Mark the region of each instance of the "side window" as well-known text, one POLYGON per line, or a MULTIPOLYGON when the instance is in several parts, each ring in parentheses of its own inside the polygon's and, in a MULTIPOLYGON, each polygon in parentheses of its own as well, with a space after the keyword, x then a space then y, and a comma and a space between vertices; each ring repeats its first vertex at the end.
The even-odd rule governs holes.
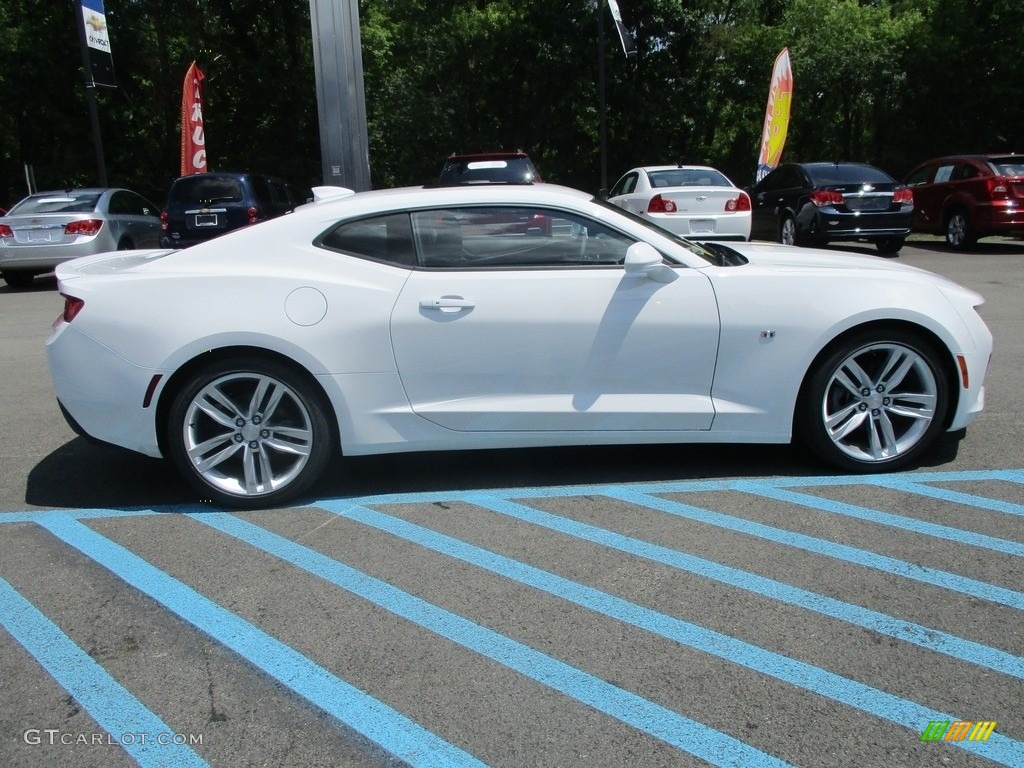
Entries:
POLYGON ((918 186, 928 183, 930 179, 933 170, 933 166, 925 166, 914 171, 911 175, 907 177, 906 184, 911 187, 918 186))
POLYGON ((314 245, 360 257, 404 267, 412 267, 416 264, 408 213, 396 213, 388 215, 342 223, 319 238, 314 245))
POLYGON ((268 181, 264 177, 256 176, 252 176, 250 180, 257 203, 262 207, 266 208, 272 204, 273 199, 271 195, 270 187, 268 181))
POLYGON ((935 174, 934 183, 941 183, 948 182, 951 178, 955 166, 952 163, 948 164, 940 165, 937 169, 935 174))
POLYGON ((626 175, 618 181, 609 194, 609 197, 614 197, 632 193, 636 187, 639 174, 631 173, 626 175))
POLYGON ((124 192, 116 192, 111 195, 108 209, 111 215, 128 215, 137 213, 133 208, 131 204, 130 195, 124 192))
POLYGON ((955 178, 959 180, 964 180, 974 178, 980 175, 979 170, 973 165, 969 163, 963 163, 957 167, 955 178))
POLYGON ((560 211, 522 206, 456 208, 412 213, 413 237, 422 267, 468 269, 520 267, 543 268, 623 264, 627 248, 636 241, 593 220, 560 211))

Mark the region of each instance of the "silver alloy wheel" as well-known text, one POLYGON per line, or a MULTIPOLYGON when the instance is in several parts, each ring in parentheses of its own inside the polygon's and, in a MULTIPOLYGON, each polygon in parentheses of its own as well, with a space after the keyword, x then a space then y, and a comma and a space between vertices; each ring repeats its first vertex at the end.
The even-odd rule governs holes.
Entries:
POLYGON ((968 237, 969 225, 965 214, 958 212, 954 212, 951 216, 947 225, 947 242, 956 249, 966 244, 968 237))
POLYGON ((280 380, 268 375, 254 372, 240 372, 220 376, 199 390, 187 405, 182 426, 183 446, 191 465, 207 484, 233 496, 258 497, 285 488, 299 476, 309 460, 313 445, 313 427, 310 415, 299 394, 280 380))
POLYGON ((791 216, 787 216, 782 220, 780 235, 780 243, 787 245, 796 245, 796 226, 795 221, 791 216))
POLYGON ((921 441, 936 417, 939 397, 939 386, 929 362, 913 348, 892 341, 868 345, 855 350, 844 359, 831 375, 825 387, 821 410, 825 430, 833 445, 842 453, 861 463, 883 463, 908 452, 921 441))

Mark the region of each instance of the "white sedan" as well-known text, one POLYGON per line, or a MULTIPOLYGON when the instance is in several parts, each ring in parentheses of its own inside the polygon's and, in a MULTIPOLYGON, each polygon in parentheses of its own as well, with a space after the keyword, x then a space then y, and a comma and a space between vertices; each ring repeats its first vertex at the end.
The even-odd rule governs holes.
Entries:
POLYGON ((977 311, 981 296, 938 276, 889 261, 768 244, 696 245, 582 192, 547 185, 409 189, 357 193, 328 187, 293 213, 184 250, 119 252, 77 259, 56 269, 65 308, 46 344, 57 398, 72 427, 82 434, 147 455, 170 458, 204 500, 242 507, 274 506, 305 491, 335 456, 407 451, 631 443, 788 443, 795 435, 822 459, 847 472, 886 471, 913 465, 941 433, 961 430, 981 411, 992 339, 977 311))
POLYGON ((747 193, 739 189, 722 173, 712 167, 687 165, 642 167, 630 170, 618 180, 608 195, 608 201, 684 237, 699 240, 723 240, 746 241, 750 239, 751 227, 751 202, 747 193))

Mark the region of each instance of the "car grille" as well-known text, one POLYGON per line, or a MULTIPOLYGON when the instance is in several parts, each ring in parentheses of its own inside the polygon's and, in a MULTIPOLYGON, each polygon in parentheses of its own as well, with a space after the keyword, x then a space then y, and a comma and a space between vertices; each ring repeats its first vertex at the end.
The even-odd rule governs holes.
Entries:
POLYGON ((846 206, 850 211, 879 211, 888 210, 892 199, 891 195, 845 195, 844 198, 846 206))

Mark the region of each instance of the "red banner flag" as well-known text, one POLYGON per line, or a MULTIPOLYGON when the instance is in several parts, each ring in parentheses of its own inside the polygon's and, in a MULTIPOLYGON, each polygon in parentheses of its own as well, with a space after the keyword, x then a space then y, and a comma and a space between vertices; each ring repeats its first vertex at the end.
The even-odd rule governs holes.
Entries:
POLYGON ((202 83, 205 76, 193 60, 186 74, 183 85, 182 108, 181 164, 180 175, 183 176, 205 172, 207 168, 207 159, 205 145, 205 138, 202 109, 203 104, 202 83))

